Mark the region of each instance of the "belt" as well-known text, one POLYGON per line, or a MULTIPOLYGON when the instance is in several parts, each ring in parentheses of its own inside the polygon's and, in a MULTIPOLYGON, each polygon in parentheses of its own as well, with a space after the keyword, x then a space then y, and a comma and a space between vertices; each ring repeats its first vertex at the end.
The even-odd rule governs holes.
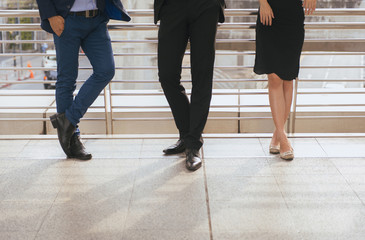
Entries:
POLYGON ((87 18, 91 18, 96 16, 99 15, 99 10, 97 9, 93 10, 89 10, 76 12, 69 12, 69 15, 78 16, 83 16, 87 18))

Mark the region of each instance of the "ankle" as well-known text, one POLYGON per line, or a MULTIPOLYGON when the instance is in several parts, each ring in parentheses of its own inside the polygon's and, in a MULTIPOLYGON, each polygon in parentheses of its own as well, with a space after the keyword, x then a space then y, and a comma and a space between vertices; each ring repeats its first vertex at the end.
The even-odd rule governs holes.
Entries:
POLYGON ((276 137, 277 135, 277 138, 279 141, 287 139, 287 133, 286 135, 285 131, 281 131, 280 133, 278 130, 276 137))

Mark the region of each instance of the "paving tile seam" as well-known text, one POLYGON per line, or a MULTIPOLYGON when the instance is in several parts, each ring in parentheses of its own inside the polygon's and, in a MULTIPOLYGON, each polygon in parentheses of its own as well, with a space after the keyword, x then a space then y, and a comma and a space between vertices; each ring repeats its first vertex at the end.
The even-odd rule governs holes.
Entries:
MULTIPOLYGON (((136 165, 136 170, 134 171, 133 182, 131 191, 130 196, 128 203, 128 207, 127 212, 125 217, 125 221, 123 225, 122 234, 122 239, 124 239, 124 234, 127 228, 127 222, 128 216, 129 216, 131 212, 131 208, 134 197, 134 193, 136 184, 137 177, 138 175, 138 171, 141 166, 141 158, 137 158, 139 159, 137 167, 136 165)), ((141 153, 143 149, 144 139, 143 139, 141 144, 140 145, 139 157, 141 156, 141 153)))
POLYGON ((26 143, 22 146, 21 150, 15 155, 18 156, 24 151, 25 147, 31 143, 31 140, 28 139, 26 143))
POLYGON ((43 218, 38 229, 37 228, 36 234, 33 240, 36 240, 49 214, 51 210, 56 203, 59 195, 62 190, 63 186, 65 186, 70 175, 66 173, 65 178, 62 183, 58 190, 57 194, 52 202, 51 206, 49 208, 43 218))
POLYGON ((204 162, 203 163, 203 168, 204 180, 204 184, 206 199, 207 213, 208 217, 209 231, 210 240, 213 240, 213 233, 212 224, 211 215, 209 199, 208 185, 207 178, 207 174, 206 170, 205 159, 206 159, 204 155, 204 147, 202 147, 201 150, 202 158, 204 162))
POLYGON ((281 196, 285 204, 285 205, 289 212, 290 212, 288 204, 286 199, 282 188, 280 182, 279 184, 279 180, 277 178, 278 176, 273 173, 273 176, 275 180, 277 188, 279 189, 281 196))
POLYGON ((46 213, 43 217, 40 224, 38 230, 37 228, 36 234, 34 238, 34 240, 37 239, 38 235, 42 228, 50 212, 54 205, 56 199, 55 199, 49 208, 46 213))
POLYGON ((264 156, 250 155, 246 155, 244 156, 208 156, 203 158, 206 159, 244 159, 261 158, 265 159, 270 158, 275 159, 275 158, 279 159, 278 157, 274 156, 264 156))
POLYGON ((322 146, 318 140, 318 138, 315 138, 315 140, 321 148, 322 150, 326 155, 327 158, 328 156, 328 154, 325 150, 323 146, 322 146))
POLYGON ((341 169, 338 169, 337 165, 333 163, 333 164, 338 171, 339 173, 342 177, 353 192, 360 201, 364 207, 365 205, 365 203, 359 195, 351 185, 350 183, 346 177, 347 176, 344 176, 340 170, 341 169))
MULTIPOLYGON (((365 203, 355 190, 351 185, 348 180, 343 174, 342 172, 332 160, 331 162, 332 156, 329 161, 330 161, 334 168, 338 171, 339 175, 343 176, 342 177, 353 192, 362 204, 364 207, 365 205, 365 203)), ((339 158, 343 159, 344 158, 338 157, 339 158)), ((352 157, 351 159, 353 159, 352 157)))
POLYGON ((273 156, 265 151, 264 144, 262 140, 262 138, 258 138, 260 144, 263 152, 264 152, 265 156, 270 157, 276 157, 274 156, 273 156))

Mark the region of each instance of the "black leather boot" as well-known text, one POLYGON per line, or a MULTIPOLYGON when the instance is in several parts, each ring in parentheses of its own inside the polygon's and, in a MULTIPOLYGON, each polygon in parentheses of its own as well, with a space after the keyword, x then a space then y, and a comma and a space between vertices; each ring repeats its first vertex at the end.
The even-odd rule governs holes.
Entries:
POLYGON ((183 140, 179 139, 176 143, 163 150, 164 153, 168 155, 172 154, 176 154, 181 153, 185 151, 185 145, 183 140))
POLYGON ((85 151, 85 148, 80 139, 80 136, 77 134, 73 134, 71 138, 70 145, 70 149, 71 155, 67 156, 70 158, 74 158, 82 160, 90 160, 92 157, 93 156, 89 153, 85 151))
POLYGON ((186 168, 191 171, 194 171, 200 168, 202 164, 202 161, 200 157, 199 150, 187 148, 185 152, 186 154, 186 158, 185 162, 186 164, 186 168))
POLYGON ((72 125, 70 121, 66 118, 65 113, 61 113, 63 114, 56 114, 51 116, 50 119, 53 126, 53 127, 57 129, 58 137, 61 146, 63 150, 67 156, 72 156, 71 152, 70 147, 71 138, 73 135, 75 131, 76 127, 72 125))

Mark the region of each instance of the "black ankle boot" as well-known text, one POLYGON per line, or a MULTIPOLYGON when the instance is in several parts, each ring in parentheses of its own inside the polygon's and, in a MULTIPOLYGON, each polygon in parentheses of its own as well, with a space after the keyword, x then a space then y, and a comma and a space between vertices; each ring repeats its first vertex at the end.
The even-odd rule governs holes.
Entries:
POLYGON ((93 156, 89 153, 85 151, 85 148, 80 139, 80 137, 79 135, 75 133, 72 137, 70 143, 70 147, 71 155, 67 157, 72 158, 74 158, 82 160, 90 160, 92 157, 93 156))
POLYGON ((186 161, 185 159, 186 168, 191 171, 194 171, 200 168, 202 163, 199 152, 199 150, 187 148, 185 152, 186 154, 186 161))
POLYGON ((61 146, 66 155, 68 156, 72 155, 71 153, 70 146, 71 138, 73 135, 75 131, 76 127, 72 125, 70 121, 66 118, 65 113, 61 113, 63 114, 56 114, 51 116, 50 119, 53 126, 53 127, 57 129, 58 137, 61 146))

